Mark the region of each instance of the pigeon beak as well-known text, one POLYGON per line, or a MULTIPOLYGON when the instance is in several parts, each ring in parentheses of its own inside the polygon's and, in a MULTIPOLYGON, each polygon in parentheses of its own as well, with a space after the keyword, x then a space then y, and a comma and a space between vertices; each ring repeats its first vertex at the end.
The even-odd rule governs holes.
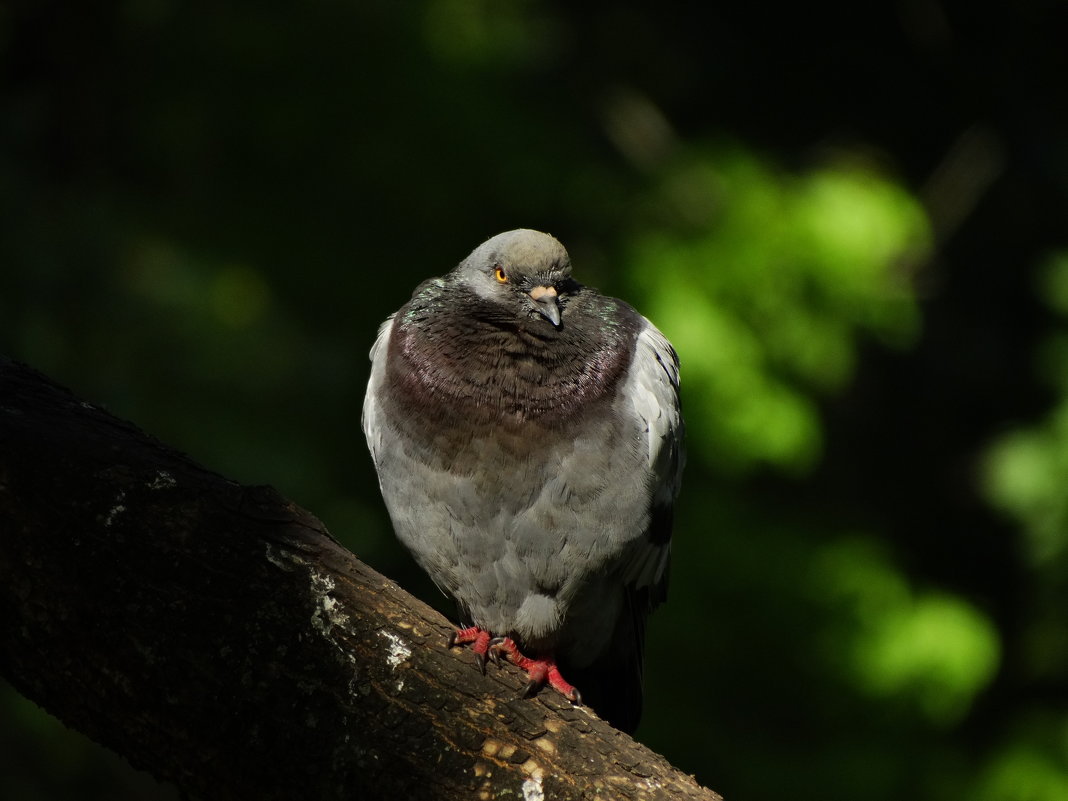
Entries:
POLYGON ((554 286, 536 286, 529 292, 529 296, 533 302, 534 308, 555 326, 559 327, 561 319, 560 312, 557 302, 558 293, 554 286))

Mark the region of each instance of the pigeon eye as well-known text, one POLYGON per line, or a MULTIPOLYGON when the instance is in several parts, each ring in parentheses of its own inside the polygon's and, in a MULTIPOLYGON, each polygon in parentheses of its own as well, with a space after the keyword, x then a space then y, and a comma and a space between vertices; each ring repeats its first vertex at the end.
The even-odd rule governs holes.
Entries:
POLYGON ((508 279, 502 267, 498 265, 494 270, 494 276, 499 283, 507 283, 508 279))

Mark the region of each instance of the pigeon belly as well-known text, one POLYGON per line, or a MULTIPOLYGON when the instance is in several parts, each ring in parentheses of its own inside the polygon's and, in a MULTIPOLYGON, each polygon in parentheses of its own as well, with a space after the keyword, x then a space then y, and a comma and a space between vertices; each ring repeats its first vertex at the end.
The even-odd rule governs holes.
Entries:
POLYGON ((650 487, 640 485, 646 474, 638 449, 622 447, 619 443, 640 442, 635 423, 613 412, 613 398, 607 397, 597 403, 596 414, 585 414, 571 425, 550 427, 537 421, 469 427, 450 419, 413 421, 410 414, 385 414, 391 445, 379 455, 380 483, 397 535, 439 587, 457 600, 470 622, 499 635, 511 635, 527 649, 571 652, 582 662, 605 649, 622 604, 619 570, 648 525, 650 487))

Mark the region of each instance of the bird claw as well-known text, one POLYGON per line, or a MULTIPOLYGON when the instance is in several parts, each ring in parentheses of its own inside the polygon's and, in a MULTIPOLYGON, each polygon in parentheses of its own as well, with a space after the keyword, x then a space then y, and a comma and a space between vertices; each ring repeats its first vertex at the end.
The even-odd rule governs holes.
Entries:
POLYGON ((563 678, 554 659, 550 657, 532 659, 522 654, 514 642, 508 637, 497 637, 490 641, 487 651, 490 658, 497 664, 504 658, 526 672, 529 680, 520 693, 521 698, 531 698, 547 683, 575 705, 582 705, 581 696, 577 689, 563 678))
POLYGON ((506 644, 511 642, 507 637, 495 637, 488 642, 487 653, 489 657, 498 668, 501 666, 501 652, 504 651, 507 658, 507 648, 506 644))
POLYGON ((520 698, 531 698, 547 683, 575 705, 583 705, 580 692, 563 678, 554 659, 550 657, 532 659, 522 654, 513 640, 508 637, 491 637, 489 632, 476 626, 456 630, 448 637, 447 648, 471 644, 479 671, 485 676, 487 659, 499 668, 503 658, 526 672, 528 679, 520 694, 520 698))
POLYGON ((544 683, 531 679, 524 687, 520 693, 519 698, 526 699, 534 697, 544 683))
POLYGON ((488 642, 487 653, 498 667, 501 663, 502 657, 507 660, 520 667, 524 667, 522 663, 526 658, 521 654, 513 641, 507 637, 495 637, 488 642))
POLYGON ((446 644, 447 648, 471 644, 478 668, 484 676, 486 672, 486 656, 490 641, 490 632, 475 626, 460 629, 450 634, 446 644))

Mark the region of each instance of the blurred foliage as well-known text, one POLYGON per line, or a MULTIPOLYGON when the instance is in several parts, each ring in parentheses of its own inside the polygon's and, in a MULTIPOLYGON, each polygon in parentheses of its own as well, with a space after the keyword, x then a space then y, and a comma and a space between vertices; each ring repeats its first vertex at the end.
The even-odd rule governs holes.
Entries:
POLYGON ((1020 521, 1027 538, 1028 556, 1037 565, 1052 564, 1068 565, 1068 495, 1064 480, 1068 473, 1068 372, 1065 368, 1068 364, 1068 251, 1050 256, 1039 268, 1040 293, 1043 300, 1058 317, 1056 326, 1039 346, 1037 361, 1040 375, 1057 393, 1059 400, 1046 418, 1039 423, 1002 436, 991 449, 988 460, 987 491, 992 500, 1020 521))
POLYGON ((820 454, 820 421, 813 394, 838 390, 853 374, 859 335, 867 333, 899 346, 907 345, 917 334, 919 319, 908 274, 926 255, 930 238, 922 208, 909 194, 866 164, 831 164, 800 175, 784 173, 754 154, 737 147, 718 152, 701 152, 665 170, 663 178, 645 201, 655 210, 652 229, 635 234, 630 261, 634 278, 652 315, 687 359, 687 389, 699 404, 691 409, 690 437, 695 452, 734 469, 760 462, 793 469, 810 468, 820 454))
MULTIPOLYGON (((446 271, 487 235, 521 225, 552 231, 570 248, 578 279, 629 300, 670 336, 681 354, 690 459, 678 514, 670 600, 649 626, 646 718, 638 737, 729 798, 1061 800, 1068 791, 1068 262, 1064 233, 1068 188, 1064 34, 1055 4, 1025 3, 995 17, 929 0, 842 8, 737 9, 490 0, 291 4, 126 0, 95 4, 17 3, 0 9, 0 347, 235 480, 270 483, 320 516, 360 557, 448 612, 448 607, 391 537, 358 424, 369 349, 377 326, 423 278, 446 271)), ((150 799, 174 796, 5 688, 0 694, 0 798, 150 799)))
MULTIPOLYGON (((1027 611, 1021 637, 1022 668, 1029 680, 1040 685, 1059 682, 1068 672, 1068 466, 1068 252, 1061 251, 1048 256, 1036 271, 1039 296, 1055 316, 1054 325, 1037 348, 1036 362, 1040 378, 1054 390, 1058 399, 1044 419, 1000 435, 991 445, 986 459, 985 490, 991 502, 1016 519, 1023 534, 1021 551, 1030 566, 1033 579, 1026 601, 1027 611)), ((1006 739, 1005 750, 989 768, 981 799, 1054 799, 1068 796, 1068 711, 1048 709, 1045 704, 1031 702, 1021 714, 1018 733, 1006 739)))
POLYGON ((912 707, 935 724, 954 724, 969 710, 977 693, 986 688, 997 669, 1000 642, 990 620, 966 601, 943 593, 917 593, 907 585, 905 575, 868 539, 849 539, 823 547, 809 576, 815 592, 831 607, 833 626, 824 634, 827 668, 840 671, 865 694, 912 707))

